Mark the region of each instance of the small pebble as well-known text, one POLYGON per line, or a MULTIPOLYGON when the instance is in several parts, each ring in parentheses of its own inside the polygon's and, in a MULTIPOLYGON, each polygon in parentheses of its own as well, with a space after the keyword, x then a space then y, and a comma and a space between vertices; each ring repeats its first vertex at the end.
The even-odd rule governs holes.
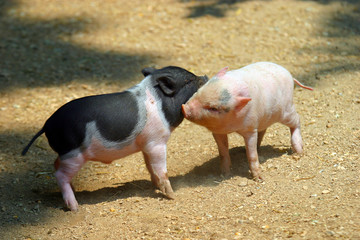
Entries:
POLYGON ((244 187, 248 185, 247 181, 245 179, 243 182, 242 180, 239 184, 240 187, 244 187))

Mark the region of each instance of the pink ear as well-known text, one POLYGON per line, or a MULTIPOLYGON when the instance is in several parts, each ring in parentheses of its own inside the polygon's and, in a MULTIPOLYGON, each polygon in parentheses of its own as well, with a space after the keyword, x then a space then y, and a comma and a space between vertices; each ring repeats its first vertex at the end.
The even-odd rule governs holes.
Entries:
POLYGON ((225 67, 219 71, 216 75, 216 77, 220 78, 221 77, 225 75, 227 70, 229 69, 229 67, 225 67))
POLYGON ((236 104, 235 109, 236 111, 240 111, 242 108, 246 106, 248 102, 252 100, 252 98, 246 97, 236 97, 236 104))

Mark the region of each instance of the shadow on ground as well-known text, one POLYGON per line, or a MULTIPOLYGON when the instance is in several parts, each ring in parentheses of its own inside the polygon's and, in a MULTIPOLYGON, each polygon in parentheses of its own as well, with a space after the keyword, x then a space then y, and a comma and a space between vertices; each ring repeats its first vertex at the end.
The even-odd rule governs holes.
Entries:
MULTIPOLYGON (((31 157, 20 157, 21 148, 28 139, 27 135, 23 134, 7 134, 3 133, 0 137, 0 142, 3 147, 0 153, 1 158, 8 157, 7 162, 3 161, 0 162, 0 168, 4 168, 0 173, 0 213, 0 229, 11 225, 40 223, 52 216, 59 210, 66 211, 60 192, 53 177, 53 160, 56 156, 49 150, 40 149, 43 144, 41 143, 31 151, 31 157), (8 150, 10 145, 20 146, 18 150, 8 150)), ((163 197, 159 191, 155 191, 149 176, 149 180, 136 180, 124 183, 119 178, 119 184, 113 187, 107 187, 93 191, 86 191, 76 192, 76 196, 80 205, 91 204, 95 204, 113 201, 119 199, 124 199, 135 196, 156 198, 163 197)), ((173 187, 175 192, 184 187, 209 186, 209 187, 218 185, 225 179, 220 176, 219 164, 220 164, 218 155, 203 164, 196 167, 184 175, 175 176, 170 178, 173 187)), ((244 146, 230 149, 233 166, 233 176, 238 176, 250 178, 249 170, 244 146)), ((271 146, 262 146, 259 152, 263 163, 269 159, 281 156, 285 153, 271 146)))
POLYGON ((85 33, 94 30, 98 27, 95 19, 90 17, 58 18, 50 20, 43 20, 21 17, 21 13, 17 13, 16 7, 19 1, 13 0, 0 0, 0 92, 13 88, 31 88, 41 86, 56 86, 64 84, 74 80, 82 82, 117 82, 125 84, 136 76, 141 76, 141 69, 149 63, 151 58, 151 54, 136 54, 116 52, 110 49, 106 52, 78 45, 66 40, 70 36, 77 34, 85 33))
MULTIPOLYGON (((194 6, 189 7, 189 14, 185 17, 190 18, 197 18, 205 16, 211 16, 219 18, 226 17, 226 11, 234 11, 238 10, 232 5, 245 2, 252 1, 254 0, 197 0, 194 6)), ((316 2, 322 4, 329 4, 335 2, 340 2, 352 4, 359 4, 359 0, 297 0, 300 1, 316 2)), ((186 3, 190 0, 180 0, 180 2, 186 3)), ((261 0, 264 2, 272 0, 261 0)))
MULTIPOLYGON (((324 39, 321 45, 315 46, 309 45, 294 51, 294 56, 296 53, 300 59, 302 54, 310 52, 319 54, 326 54, 332 56, 328 61, 316 60, 314 64, 303 66, 304 70, 308 70, 295 75, 295 78, 299 79, 305 83, 311 85, 316 85, 320 79, 329 74, 337 74, 346 71, 355 71, 360 68, 360 64, 358 58, 360 54, 360 43, 356 37, 360 35, 360 2, 357 0, 321 0, 317 1, 313 0, 297 0, 300 1, 316 2, 320 4, 327 5, 337 2, 344 6, 343 10, 334 12, 332 15, 328 15, 319 22, 315 22, 311 24, 319 26, 320 31, 315 32, 312 34, 324 39), (326 41, 330 38, 331 43, 326 41), (326 32, 321 30, 326 28, 326 32)), ((236 11, 239 6, 234 4, 247 2, 252 0, 201 0, 195 2, 189 9, 189 13, 185 18, 198 18, 206 16, 211 16, 219 18, 226 17, 226 13, 230 11, 236 11)), ((185 3, 189 1, 186 0, 178 0, 185 3)), ((265 2, 270 0, 262 0, 265 2)))
MULTIPOLYGON (((185 17, 190 18, 197 18, 205 16, 211 16, 215 17, 220 18, 226 17, 226 12, 229 11, 234 11, 237 9, 233 7, 234 4, 239 3, 246 2, 252 0, 199 0, 201 1, 196 1, 196 2, 195 6, 189 7, 189 11, 190 13, 185 17)), ((179 0, 182 2, 190 2, 187 0, 179 0)), ((264 1, 272 1, 270 0, 261 0, 264 1)))
MULTIPOLYGON (((108 187, 92 191, 86 191, 76 192, 76 196, 80 205, 83 204, 97 204, 103 202, 113 201, 117 199, 123 199, 135 196, 142 197, 153 197, 151 198, 164 197, 158 191, 154 191, 154 187, 150 180, 137 180, 120 184, 115 187, 108 187)), ((215 186, 221 183, 225 178, 222 177, 219 169, 220 160, 218 156, 211 159, 202 165, 196 167, 184 175, 170 177, 170 181, 175 192, 181 188, 185 187, 208 186, 208 187, 215 186)), ((230 149, 230 155, 233 160, 232 168, 233 176, 239 176, 251 179, 251 175, 250 175, 244 147, 238 147, 230 149)), ((61 195, 59 192, 53 193, 44 193, 46 192, 40 194, 41 197, 46 206, 51 208, 63 206, 61 195)), ((286 153, 268 145, 260 148, 259 154, 261 154, 262 164, 266 162, 269 159, 278 157, 286 153)))
POLYGON ((358 40, 360 33, 360 2, 352 0, 344 1, 328 0, 318 1, 323 4, 329 4, 333 2, 339 2, 346 7, 323 18, 318 24, 323 29, 325 29, 313 33, 319 38, 324 39, 318 46, 306 46, 298 50, 297 53, 301 57, 302 53, 310 53, 310 52, 316 56, 316 54, 328 56, 328 60, 319 60, 315 63, 303 68, 309 70, 308 73, 302 73, 296 76, 299 79, 307 79, 312 82, 317 82, 327 75, 339 74, 339 73, 356 71, 360 68, 360 64, 358 56, 360 56, 360 43, 358 40))

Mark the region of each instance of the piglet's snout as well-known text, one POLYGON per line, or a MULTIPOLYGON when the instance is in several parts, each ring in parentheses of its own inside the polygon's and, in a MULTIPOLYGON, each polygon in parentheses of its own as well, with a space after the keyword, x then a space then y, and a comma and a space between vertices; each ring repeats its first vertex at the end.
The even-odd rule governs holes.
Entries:
POLYGON ((185 118, 192 121, 195 121, 195 119, 194 119, 196 116, 195 110, 193 102, 189 102, 187 103, 182 105, 182 111, 185 118))
POLYGON ((182 105, 182 111, 185 118, 189 120, 194 121, 199 118, 200 110, 201 108, 199 103, 197 99, 196 98, 190 100, 186 103, 182 105))
POLYGON ((184 104, 183 103, 181 109, 182 107, 182 112, 185 118, 188 119, 190 115, 189 112, 188 106, 184 104))

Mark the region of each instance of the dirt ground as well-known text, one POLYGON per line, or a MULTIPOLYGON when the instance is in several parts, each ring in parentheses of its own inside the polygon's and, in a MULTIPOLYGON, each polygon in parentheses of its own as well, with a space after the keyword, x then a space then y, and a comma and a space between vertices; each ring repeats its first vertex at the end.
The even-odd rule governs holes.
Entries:
POLYGON ((0 0, 0 239, 7 239, 269 239, 360 239, 360 124, 360 1, 324 0, 320 1, 282 0, 263 1, 229 0, 159 0, 155 1, 125 0, 60 1, 52 0, 0 0), (235 69, 257 61, 271 61, 284 66, 301 82, 315 88, 313 92, 298 88, 294 92, 294 100, 302 121, 302 133, 306 151, 302 157, 291 155, 289 129, 277 123, 268 130, 259 152, 265 183, 258 183, 251 180, 247 163, 243 139, 235 134, 230 135, 230 149, 233 166, 231 179, 223 179, 220 175, 218 151, 211 134, 204 128, 185 121, 174 131, 168 144, 168 173, 176 195, 176 200, 166 200, 152 185, 141 154, 135 154, 107 165, 89 162, 73 181, 80 210, 75 213, 66 210, 54 177, 53 162, 56 156, 43 136, 34 144, 26 156, 20 156, 21 150, 55 110, 68 101, 83 96, 124 90, 142 80, 141 69, 150 66, 161 67, 169 65, 181 66, 197 74, 212 76, 225 65, 235 69))

